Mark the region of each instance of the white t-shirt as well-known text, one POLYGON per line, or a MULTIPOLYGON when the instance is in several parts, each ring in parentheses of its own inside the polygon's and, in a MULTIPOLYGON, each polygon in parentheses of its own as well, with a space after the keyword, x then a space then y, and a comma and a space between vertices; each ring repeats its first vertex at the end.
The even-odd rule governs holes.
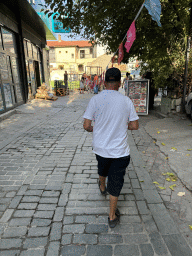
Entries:
POLYGON ((94 122, 93 135, 93 140, 92 145, 94 153, 103 157, 110 158, 118 158, 130 155, 130 151, 128 143, 128 136, 127 132, 128 128, 128 122, 138 120, 139 118, 136 112, 132 102, 128 97, 123 95, 119 92, 115 90, 105 90, 93 97, 92 97, 84 114, 83 118, 91 120, 94 122))

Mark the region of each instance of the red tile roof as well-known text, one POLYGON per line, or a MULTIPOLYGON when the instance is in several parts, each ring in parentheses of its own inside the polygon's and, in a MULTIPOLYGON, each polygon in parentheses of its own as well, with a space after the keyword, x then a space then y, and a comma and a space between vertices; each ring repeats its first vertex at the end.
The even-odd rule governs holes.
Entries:
POLYGON ((47 41, 47 46, 52 47, 68 47, 73 46, 84 47, 88 47, 92 46, 91 42, 90 44, 89 41, 62 41, 61 39, 61 42, 57 41, 47 41))

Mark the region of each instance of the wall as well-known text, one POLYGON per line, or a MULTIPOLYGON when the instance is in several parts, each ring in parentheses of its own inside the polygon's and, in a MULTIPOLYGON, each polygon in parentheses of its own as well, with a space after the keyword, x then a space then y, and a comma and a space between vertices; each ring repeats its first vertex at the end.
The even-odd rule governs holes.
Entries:
POLYGON ((91 57, 95 54, 90 54, 90 47, 84 47, 80 48, 75 46, 73 47, 63 47, 50 48, 50 57, 51 73, 54 73, 54 76, 51 75, 51 79, 57 76, 56 73, 55 69, 61 70, 63 72, 58 72, 58 76, 62 76, 60 75, 65 71, 72 72, 81 73, 85 71, 85 66, 89 66, 92 61, 96 59, 91 57), (80 58, 80 50, 84 50, 85 52, 85 58, 80 58), (79 65, 83 65, 83 70, 79 71, 79 65), (74 54, 74 58, 72 58, 72 54, 74 54))
POLYGON ((70 62, 75 63, 76 58, 75 57, 75 47, 67 47, 63 48, 55 48, 55 55, 56 63, 68 63, 70 62), (74 56, 74 58, 72 58, 72 53, 74 56))
POLYGON ((44 48, 43 51, 43 60, 44 74, 45 82, 48 87, 50 84, 50 75, 49 60, 49 50, 44 48))
POLYGON ((85 51, 85 59, 87 59, 90 58, 88 59, 93 58, 93 53, 90 54, 90 50, 91 48, 94 49, 91 47, 85 47, 83 48, 82 46, 81 48, 77 48, 78 50, 78 59, 80 59, 80 51, 83 50, 85 51))

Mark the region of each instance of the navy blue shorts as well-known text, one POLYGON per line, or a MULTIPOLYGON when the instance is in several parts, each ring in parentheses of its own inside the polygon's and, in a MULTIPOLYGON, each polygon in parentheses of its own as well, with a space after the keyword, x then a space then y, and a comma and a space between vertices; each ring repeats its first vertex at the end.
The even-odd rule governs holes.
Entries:
POLYGON ((130 155, 128 156, 123 157, 119 158, 105 158, 98 155, 96 155, 96 158, 98 162, 98 173, 99 175, 104 177, 108 177, 108 179, 107 190, 110 195, 117 197, 119 196, 124 183, 124 177, 126 169, 129 164, 130 160, 130 155))

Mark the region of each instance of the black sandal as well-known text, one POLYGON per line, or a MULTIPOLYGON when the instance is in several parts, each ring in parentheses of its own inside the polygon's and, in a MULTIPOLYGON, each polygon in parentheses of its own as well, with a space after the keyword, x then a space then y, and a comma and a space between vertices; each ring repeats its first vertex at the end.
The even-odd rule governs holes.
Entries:
POLYGON ((107 189, 106 186, 104 191, 102 191, 100 187, 101 183, 100 185, 100 179, 98 183, 101 194, 105 196, 107 195, 107 189))
POLYGON ((114 220, 110 220, 109 216, 108 219, 108 223, 110 228, 114 228, 116 226, 120 219, 120 213, 118 209, 117 208, 115 212, 116 218, 114 220))

